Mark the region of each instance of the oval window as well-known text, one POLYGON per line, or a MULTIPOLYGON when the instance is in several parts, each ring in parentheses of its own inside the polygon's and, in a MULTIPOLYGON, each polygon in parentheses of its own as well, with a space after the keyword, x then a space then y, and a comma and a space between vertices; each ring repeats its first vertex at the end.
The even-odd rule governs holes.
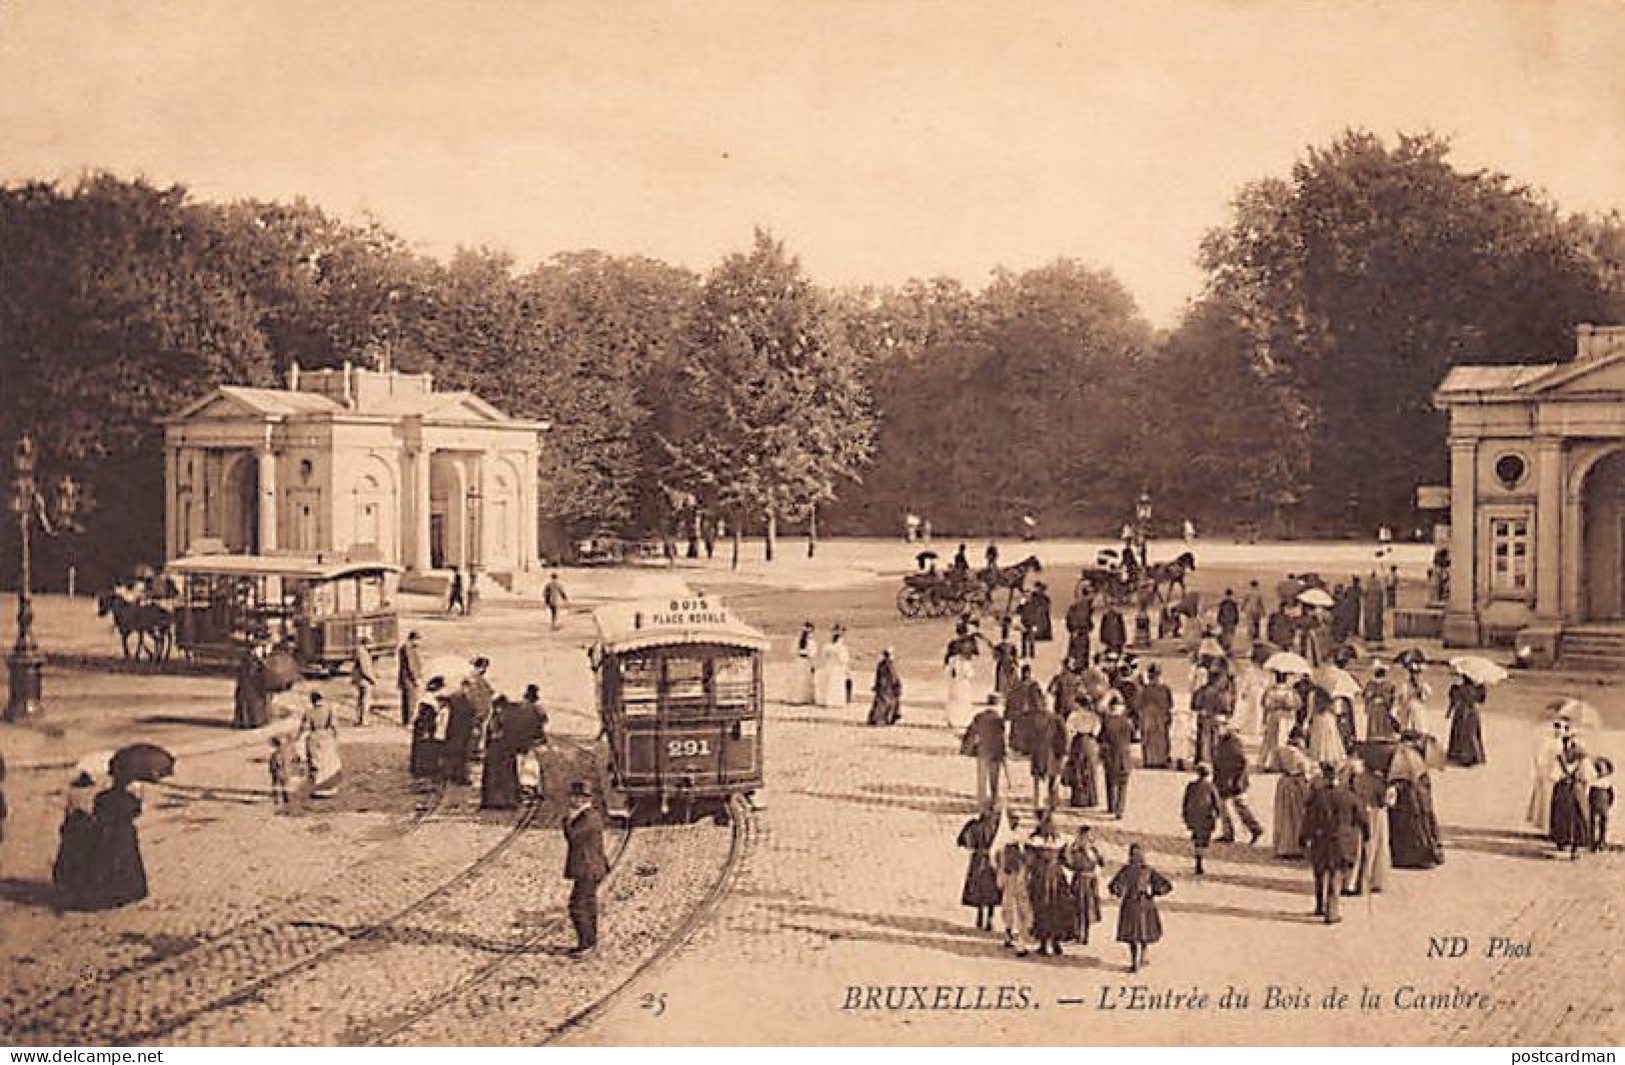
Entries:
POLYGON ((1510 453, 1498 457, 1494 467, 1495 477, 1502 487, 1509 490, 1515 488, 1522 483, 1527 473, 1527 464, 1524 458, 1517 454, 1510 453))

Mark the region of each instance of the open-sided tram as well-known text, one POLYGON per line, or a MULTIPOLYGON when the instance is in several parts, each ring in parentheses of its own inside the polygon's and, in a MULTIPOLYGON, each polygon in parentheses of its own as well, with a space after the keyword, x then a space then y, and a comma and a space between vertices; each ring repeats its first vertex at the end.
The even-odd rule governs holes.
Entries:
POLYGON ((179 586, 176 623, 178 647, 190 657, 235 656, 257 640, 288 641, 302 668, 328 671, 351 660, 359 637, 366 636, 370 653, 378 658, 394 652, 398 639, 398 612, 391 599, 398 567, 378 562, 331 563, 291 557, 231 555, 188 556, 169 563, 164 570, 179 586))
POLYGON ((675 807, 690 813, 704 804, 724 802, 735 794, 750 796, 763 784, 763 654, 770 642, 712 598, 693 596, 610 605, 595 612, 600 641, 590 651, 597 676, 599 710, 608 747, 611 787, 633 810, 658 808, 663 814, 675 807))

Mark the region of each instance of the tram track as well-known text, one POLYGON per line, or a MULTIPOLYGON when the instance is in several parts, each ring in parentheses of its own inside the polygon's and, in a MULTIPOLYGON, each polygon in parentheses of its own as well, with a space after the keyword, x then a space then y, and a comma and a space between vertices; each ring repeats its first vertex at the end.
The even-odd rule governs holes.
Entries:
POLYGON ((733 885, 754 829, 754 816, 742 800, 734 800, 727 833, 713 832, 703 825, 645 827, 623 833, 599 895, 605 899, 599 950, 583 959, 568 958, 542 945, 565 930, 569 919, 561 912, 447 990, 376 1026, 352 1033, 351 1042, 368 1045, 431 1045, 489 1041, 488 1021, 500 1017, 504 1044, 545 1045, 591 1022, 642 978, 679 950, 712 914, 733 885))
MULTIPOLYGON (((319 887, 277 904, 270 912, 246 919, 179 953, 71 988, 7 1018, 1 1026, 9 1039, 62 1044, 122 1045, 157 1039, 208 1014, 255 996, 267 987, 378 934, 456 887, 506 851, 534 820, 541 804, 532 803, 508 826, 499 830, 496 841, 475 851, 471 862, 455 851, 402 866, 373 857, 350 866, 319 887), (348 905, 354 917, 348 921, 333 919, 348 905)), ((445 789, 438 789, 408 831, 393 842, 413 841, 424 851, 439 850, 427 836, 467 837, 469 825, 461 810, 447 811, 445 789)))
MULTIPOLYGON (((0 1024, 0 1033, 8 1037, 33 1033, 52 1016, 70 1015, 92 1010, 96 999, 106 995, 109 985, 143 979, 163 966, 172 966, 235 936, 241 936, 255 927, 273 923, 294 910, 311 895, 330 892, 335 883, 351 873, 358 861, 315 887, 278 899, 218 928, 196 935, 186 949, 150 960, 99 970, 66 986, 53 988, 49 993, 11 1009, 0 1024)), ((401 830, 378 847, 402 844, 443 810, 447 795, 447 786, 438 782, 413 812, 401 830)), ((174 790, 170 785, 162 785, 164 791, 174 790)))

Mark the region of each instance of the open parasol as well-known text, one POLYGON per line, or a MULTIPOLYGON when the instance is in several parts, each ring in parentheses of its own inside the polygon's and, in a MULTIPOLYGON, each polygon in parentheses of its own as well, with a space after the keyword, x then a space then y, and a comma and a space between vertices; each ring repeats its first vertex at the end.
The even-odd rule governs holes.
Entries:
POLYGON ((1357 699, 1363 690, 1357 680, 1345 670, 1334 665, 1323 665, 1313 671, 1314 683, 1334 698, 1357 699))
POLYGON ((148 743, 137 743, 120 749, 108 761, 108 771, 116 780, 156 782, 173 774, 175 763, 173 755, 162 747, 148 743))
POLYGON ((925 550, 916 554, 915 559, 919 568, 923 569, 929 562, 938 560, 941 556, 933 550, 925 550))
POLYGON ((1500 683, 1509 677, 1507 671, 1497 664, 1479 656, 1460 656, 1450 660, 1449 664, 1452 669, 1476 683, 1488 686, 1500 683))
POLYGON ((1563 701, 1556 711, 1556 716, 1568 722, 1572 729, 1594 730, 1600 726, 1600 718, 1595 708, 1589 703, 1583 700, 1570 698, 1563 701))
POLYGON ((1321 588, 1315 587, 1309 587, 1298 593, 1297 600, 1306 605, 1322 608, 1330 608, 1335 604, 1331 595, 1321 588))
POLYGON ((1264 662, 1264 669, 1271 672, 1292 675, 1309 675, 1313 673, 1313 668, 1308 661, 1301 656, 1291 652, 1282 651, 1272 655, 1264 662))

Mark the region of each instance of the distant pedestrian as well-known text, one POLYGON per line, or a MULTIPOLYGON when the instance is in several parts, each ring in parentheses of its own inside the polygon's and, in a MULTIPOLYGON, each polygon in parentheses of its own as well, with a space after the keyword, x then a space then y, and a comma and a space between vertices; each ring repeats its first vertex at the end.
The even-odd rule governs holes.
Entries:
POLYGON ((1105 859, 1093 840, 1089 824, 1081 824, 1062 855, 1063 864, 1073 872, 1073 892, 1077 905, 1077 933, 1080 944, 1088 945, 1091 927, 1102 920, 1099 883, 1099 874, 1105 863, 1105 859))
POLYGON ((975 759, 977 767, 976 791, 978 804, 985 806, 997 804, 1000 797, 1002 780, 1006 773, 1007 747, 1004 718, 1000 711, 997 696, 990 696, 986 704, 968 724, 961 741, 961 752, 975 759))
POLYGON ((1038 824, 1028 842, 1026 852, 1028 868, 1027 881, 1033 915, 1033 933, 1038 942, 1038 955, 1060 956, 1063 952, 1062 942, 1075 936, 1077 927, 1077 904, 1062 859, 1063 843, 1053 821, 1052 811, 1046 809, 1039 815, 1038 824))
POLYGON ((1031 664, 1023 664, 1020 668, 1017 681, 1006 696, 1006 719, 1009 725, 1009 746, 1019 754, 1031 756, 1034 752, 1034 734, 1036 715, 1046 708, 1047 700, 1042 686, 1033 678, 1031 664))
POLYGON ((946 681, 946 697, 944 707, 945 721, 949 728, 957 731, 963 729, 972 718, 975 699, 976 671, 975 657, 951 653, 944 666, 946 681))
POLYGON ((1129 947, 1131 972, 1137 972, 1148 963, 1148 946, 1161 940, 1162 928, 1155 899, 1173 892, 1173 886, 1168 879, 1145 863, 1141 844, 1130 844, 1127 864, 1120 869, 1110 882, 1109 889, 1112 896, 1120 900, 1117 939, 1129 947))
POLYGON ((1197 537, 1197 530, 1193 521, 1187 518, 1183 523, 1183 538, 1185 546, 1187 550, 1193 550, 1197 537))
POLYGON ((474 718, 473 732, 469 738, 468 757, 471 761, 480 759, 483 755, 485 735, 494 708, 496 692, 488 677, 490 662, 485 656, 476 656, 471 663, 471 671, 463 680, 462 689, 467 695, 474 718))
POLYGON ((1222 829, 1221 842, 1235 842, 1235 832, 1231 814, 1232 808, 1250 834, 1249 845, 1255 844, 1262 834, 1262 827, 1246 803, 1245 796, 1249 786, 1247 757, 1240 738, 1230 726, 1227 720, 1220 723, 1214 747, 1214 783, 1221 800, 1220 814, 1222 829))
POLYGON ((1024 658, 1033 658, 1036 653, 1036 643, 1053 641, 1052 605, 1046 586, 1043 582, 1036 582, 1034 589, 1022 603, 1018 613, 1021 623, 1021 653, 1024 658))
POLYGON ((1308 755, 1318 765, 1342 765, 1347 753, 1342 742, 1342 733, 1334 699, 1325 691, 1317 688, 1311 692, 1311 707, 1308 736, 1308 755))
POLYGON ((1362 843, 1360 858, 1356 869, 1355 888, 1361 894, 1374 894, 1384 890, 1391 862, 1388 808, 1393 798, 1383 775, 1367 767, 1363 759, 1357 756, 1348 763, 1351 789, 1365 806, 1369 830, 1362 843))
POLYGON ((444 744, 449 727, 450 712, 444 693, 445 679, 437 675, 427 680, 414 714, 409 759, 409 772, 415 778, 432 778, 439 773, 442 765, 444 744))
POLYGON ((278 733, 270 738, 271 753, 267 761, 267 768, 274 805, 280 808, 287 806, 290 800, 290 793, 297 776, 297 762, 295 754, 295 747, 287 733, 278 733))
POLYGON ((1611 760, 1605 757, 1597 757, 1593 763, 1593 773, 1588 794, 1590 833, 1593 851, 1602 852, 1608 850, 1609 815, 1615 800, 1614 766, 1611 760))
POLYGON ((96 779, 87 771, 81 770, 69 785, 64 808, 64 816, 59 828, 59 843, 52 869, 52 880, 57 892, 57 906, 65 910, 92 909, 95 902, 96 851, 98 842, 94 810, 96 790, 96 779))
POLYGON ((398 650, 397 659, 397 683, 400 705, 401 726, 406 727, 411 725, 418 703, 420 690, 424 682, 420 634, 416 631, 411 631, 398 650))
MULTIPOLYGON (((1057 803, 1057 792, 1068 751, 1066 730, 1063 722, 1047 705, 1041 689, 1033 681, 1033 687, 1036 692, 1036 704, 1026 718, 1030 745, 1029 754, 1035 809, 1053 810, 1057 803)), ((1030 680, 1030 666, 1022 668, 1030 680)))
POLYGON ((367 717, 378 682, 377 669, 372 655, 369 638, 363 633, 357 635, 351 662, 351 682, 355 692, 356 726, 366 726, 367 717))
POLYGON ((1250 641, 1255 644, 1259 642, 1263 636, 1263 625, 1267 612, 1265 601, 1257 579, 1251 579, 1248 584, 1248 588, 1241 601, 1240 611, 1248 632, 1250 641))
POLYGON ((807 620, 803 625, 796 644, 796 658, 793 669, 789 702, 796 705, 814 705, 817 695, 815 681, 818 651, 818 644, 813 623, 807 620))
POLYGON ((970 851, 961 897, 962 904, 976 910, 976 926, 978 930, 992 931, 994 910, 1000 903, 998 876, 993 864, 991 849, 998 834, 1000 814, 992 804, 984 805, 980 814, 965 823, 957 838, 957 845, 970 851))
POLYGON ((1171 690, 1163 681, 1160 665, 1153 663, 1148 667, 1146 683, 1139 690, 1137 702, 1137 714, 1142 741, 1142 760, 1145 768, 1167 768, 1171 759, 1171 730, 1174 700, 1171 690))
POLYGON ((1127 644, 1128 637, 1125 621, 1121 612, 1114 606, 1108 606, 1101 616, 1099 628, 1099 639, 1105 651, 1114 657, 1120 658, 1127 644))
POLYGON ((478 728, 478 720, 467 684, 463 683, 446 697, 445 706, 446 712, 444 729, 441 735, 440 763, 439 776, 446 783, 464 785, 471 783, 469 764, 478 728))
POLYGON ((1463 675, 1450 687, 1447 715, 1451 720, 1447 757, 1452 764, 1467 767, 1483 764, 1486 760, 1482 731, 1480 708, 1486 700, 1487 691, 1484 686, 1463 675))
POLYGON ((89 895, 87 908, 100 910, 120 907, 147 898, 149 888, 135 822, 142 812, 142 801, 133 780, 116 774, 110 787, 99 793, 94 799, 92 817, 95 835, 95 848, 89 859, 89 895))
POLYGON ((1399 696, 1395 686, 1389 678, 1387 665, 1379 659, 1374 662, 1372 679, 1367 682, 1362 693, 1366 716, 1366 729, 1365 738, 1367 742, 1393 738, 1399 734, 1399 722, 1394 710, 1399 696))
POLYGON ((842 708, 847 705, 850 695, 849 687, 851 655, 850 648, 844 639, 845 631, 843 625, 837 624, 832 627, 830 639, 819 652, 816 667, 817 704, 825 708, 842 708))
POLYGON ((519 803, 518 747, 514 741, 523 739, 523 726, 520 722, 520 711, 505 696, 497 696, 487 732, 481 780, 481 809, 516 809, 519 803), (515 735, 509 736, 510 726, 515 727, 515 735))
POLYGON ((296 742, 303 743, 308 764, 312 798, 323 799, 336 796, 338 783, 343 769, 339 741, 337 717, 318 692, 311 692, 300 724, 296 742))
POLYGON ((451 576, 446 613, 467 615, 467 606, 463 574, 461 568, 453 568, 451 576))
POLYGON ((900 720, 900 709, 903 687, 891 647, 884 649, 876 666, 873 684, 872 702, 868 718, 868 724, 878 726, 891 726, 900 720))
POLYGON ((1294 729, 1289 740, 1279 751, 1278 767, 1281 775, 1276 783, 1273 807, 1271 851, 1278 858, 1301 858, 1304 854, 1304 825, 1311 786, 1318 776, 1317 766, 1305 749, 1301 732, 1294 729))
POLYGON ((1115 819, 1122 820, 1126 810, 1126 799, 1132 766, 1131 749, 1133 738, 1132 724, 1124 711, 1121 697, 1114 692, 1107 697, 1100 733, 1100 746, 1105 778, 1108 810, 1115 819))
POLYGON ((570 807, 563 824, 567 852, 563 876, 573 882, 568 910, 577 941, 569 953, 576 957, 584 956, 596 948, 598 940, 598 887, 610 872, 603 839, 604 824, 584 781, 574 781, 570 791, 570 807))
POLYGON ((1008 700, 1020 674, 1021 662, 1021 654, 1015 644, 1010 641, 1008 620, 1001 624, 1000 641, 993 646, 992 654, 994 665, 994 688, 1000 696, 1008 700))
POLYGON ((1329 925, 1340 922, 1339 903, 1348 871, 1358 862, 1362 844, 1369 834, 1369 824, 1364 803, 1337 779, 1337 767, 1327 764, 1322 767, 1322 780, 1311 792, 1305 818, 1304 837, 1314 874, 1316 900, 1315 913, 1329 925))
POLYGON ((1234 651, 1236 634, 1241 624, 1241 608, 1232 589, 1226 588, 1216 610, 1216 619, 1219 629, 1219 642, 1227 654, 1234 651))
POLYGON ((543 600, 550 617, 550 626, 553 630, 558 628, 558 621, 560 612, 568 602, 569 598, 557 572, 552 572, 543 590, 543 600))
POLYGON ((1018 957, 1025 957, 1029 954, 1028 944, 1033 928, 1033 912, 1027 878, 1027 855, 1018 834, 1020 823, 1015 811, 1009 811, 994 848, 993 855, 1000 893, 1005 947, 1016 951, 1018 957))
POLYGON ((476 613, 480 592, 478 571, 470 567, 467 573, 466 582, 466 599, 464 613, 466 617, 476 613))
POLYGON ((1567 850, 1571 859, 1577 858, 1580 851, 1591 848, 1589 805, 1589 791, 1591 783, 1591 766, 1584 747, 1571 735, 1566 741, 1559 766, 1560 775, 1552 790, 1550 839, 1559 853, 1567 850))
POLYGON ((241 729, 262 728, 271 722, 271 696, 267 679, 265 647, 257 642, 244 651, 236 676, 234 692, 234 708, 233 727, 241 729))
POLYGON ((1064 780, 1069 790, 1069 805, 1074 808, 1092 808, 1099 805, 1100 753, 1098 737, 1101 720, 1088 703, 1079 702, 1066 720, 1065 725, 1068 736, 1068 752, 1064 771, 1064 780))
POLYGON ((1203 763, 1196 766, 1196 777, 1186 785, 1181 803, 1183 821, 1191 836, 1194 859, 1194 873, 1199 876, 1205 873, 1204 860, 1222 812, 1218 793, 1211 781, 1209 768, 1203 763))

